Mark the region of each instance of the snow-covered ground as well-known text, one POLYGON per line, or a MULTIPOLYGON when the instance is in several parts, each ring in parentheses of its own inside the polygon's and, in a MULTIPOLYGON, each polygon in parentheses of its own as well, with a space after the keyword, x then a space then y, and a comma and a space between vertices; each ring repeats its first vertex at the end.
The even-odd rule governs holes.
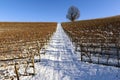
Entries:
POLYGON ((50 41, 50 42, 47 47, 45 55, 43 53, 41 56, 41 62, 37 63, 35 63, 36 71, 36 75, 30 78, 30 77, 24 80, 30 79, 31 80, 120 80, 120 68, 115 67, 107 66, 100 65, 87 63, 83 62, 80 61, 80 59, 79 55, 75 54, 74 55, 74 50, 71 42, 70 41, 70 40, 63 30, 60 24, 58 24, 56 32, 55 32, 50 41))

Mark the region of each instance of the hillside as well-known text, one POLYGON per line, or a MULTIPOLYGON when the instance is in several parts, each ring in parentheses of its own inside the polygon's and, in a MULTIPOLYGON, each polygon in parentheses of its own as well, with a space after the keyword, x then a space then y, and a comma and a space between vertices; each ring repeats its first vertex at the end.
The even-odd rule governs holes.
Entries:
POLYGON ((73 42, 76 49, 76 52, 81 52, 81 61, 85 61, 94 63, 107 65, 120 66, 119 60, 120 60, 120 28, 120 16, 116 16, 112 17, 104 18, 97 19, 87 20, 72 22, 64 22, 63 21, 62 26, 67 34, 68 34, 72 42, 73 42))
POLYGON ((55 31, 57 24, 56 22, 0 22, 0 42, 4 43, 2 42, 5 41, 3 42, 8 41, 6 42, 14 41, 18 41, 23 40, 23 41, 36 39, 44 37, 45 39, 45 35, 51 33, 53 31, 55 31))
POLYGON ((30 76, 35 75, 35 65, 34 67, 35 62, 40 62, 41 58, 40 50, 48 43, 51 37, 56 30, 57 23, 50 22, 45 23, 41 22, 0 22, 0 80, 12 80, 16 78, 18 80, 19 80, 20 76, 22 76, 24 78, 23 76, 30 76), (32 71, 28 72, 27 71, 28 69, 32 69, 32 71))

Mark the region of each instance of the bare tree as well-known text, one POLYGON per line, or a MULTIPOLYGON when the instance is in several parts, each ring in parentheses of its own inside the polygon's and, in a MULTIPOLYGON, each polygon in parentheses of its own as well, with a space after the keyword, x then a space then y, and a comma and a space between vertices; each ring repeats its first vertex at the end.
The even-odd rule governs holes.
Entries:
POLYGON ((66 16, 66 18, 73 22, 74 21, 80 17, 80 12, 78 8, 74 6, 71 6, 68 10, 68 12, 66 16))

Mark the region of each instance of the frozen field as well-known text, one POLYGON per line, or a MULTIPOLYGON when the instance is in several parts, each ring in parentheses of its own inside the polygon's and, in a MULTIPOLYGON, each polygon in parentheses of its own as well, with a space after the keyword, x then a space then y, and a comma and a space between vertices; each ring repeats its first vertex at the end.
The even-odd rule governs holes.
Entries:
MULTIPOLYGON (((70 40, 63 30, 60 24, 58 24, 57 29, 50 41, 50 42, 47 47, 46 51, 46 55, 42 54, 42 58, 40 63, 36 63, 35 65, 36 69, 36 75, 31 78, 32 77, 27 78, 27 79, 34 80, 120 80, 120 69, 115 67, 99 65, 95 64, 93 64, 82 62, 78 59, 80 58, 79 55, 75 54, 74 55, 74 50, 71 42, 70 41, 70 40)), ((26 80, 26 77, 25 79, 26 80)))

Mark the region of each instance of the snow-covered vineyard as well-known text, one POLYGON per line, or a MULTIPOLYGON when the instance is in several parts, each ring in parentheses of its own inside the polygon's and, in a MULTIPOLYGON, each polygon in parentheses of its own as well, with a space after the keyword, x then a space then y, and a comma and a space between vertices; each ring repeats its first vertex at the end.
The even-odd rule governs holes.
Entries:
MULTIPOLYGON (((85 62, 81 62, 80 59, 80 54, 78 53, 75 54, 75 49, 66 33, 65 33, 60 24, 58 24, 56 31, 51 38, 49 42, 43 51, 41 49, 41 53, 45 53, 46 54, 41 54, 41 61, 35 63, 35 75, 31 76, 24 76, 20 77, 20 80, 120 80, 120 68, 111 66, 107 66, 95 64, 85 62)), ((11 75, 15 72, 9 72, 10 76, 11 75)), ((22 72, 22 65, 21 67, 20 72, 22 72)), ((31 71, 33 70, 29 70, 27 71, 31 71)), ((0 79, 2 80, 1 76, 0 79)))
POLYGON ((74 49, 71 42, 70 41, 68 37, 65 33, 60 25, 58 25, 57 30, 54 34, 46 50, 46 54, 41 56, 42 58, 40 63, 37 63, 35 64, 36 68, 36 75, 29 79, 32 80, 119 80, 120 78, 120 69, 115 67, 106 66, 94 64, 86 63, 80 61, 80 57, 79 54, 74 54, 74 49))

